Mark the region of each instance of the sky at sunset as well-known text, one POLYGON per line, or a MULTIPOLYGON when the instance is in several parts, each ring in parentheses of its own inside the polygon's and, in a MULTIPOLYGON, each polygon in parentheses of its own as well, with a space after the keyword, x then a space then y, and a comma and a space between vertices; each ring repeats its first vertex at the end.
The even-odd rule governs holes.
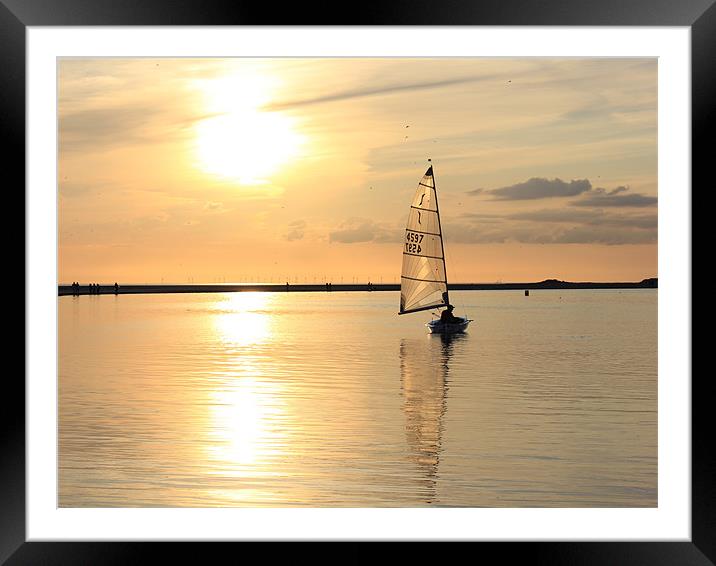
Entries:
POLYGON ((634 281, 657 276, 657 59, 545 59, 541 58, 347 59, 60 59, 58 63, 58 146, 59 281, 140 283, 285 282, 399 282, 405 225, 415 188, 432 158, 445 238, 448 279, 453 282, 537 281, 552 278, 574 281, 634 281))

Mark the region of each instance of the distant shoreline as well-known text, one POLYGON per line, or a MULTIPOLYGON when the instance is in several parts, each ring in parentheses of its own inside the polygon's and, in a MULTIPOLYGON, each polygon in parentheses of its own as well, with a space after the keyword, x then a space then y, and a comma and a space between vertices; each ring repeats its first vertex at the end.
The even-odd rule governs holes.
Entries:
MULTIPOLYGON (((117 294, 201 293, 238 292, 313 292, 400 291, 400 284, 375 284, 361 283, 359 284, 331 284, 330 289, 324 284, 252 284, 225 284, 127 285, 120 285, 117 294)), ((651 278, 636 282, 569 282, 552 279, 528 283, 449 283, 449 290, 544 290, 567 289, 635 289, 658 288, 658 278, 651 278)), ((73 295, 72 285, 58 285, 58 296, 73 295)), ((98 294, 107 295, 115 294, 114 285, 100 285, 98 294)), ((89 285, 79 285, 79 295, 90 295, 89 285)))

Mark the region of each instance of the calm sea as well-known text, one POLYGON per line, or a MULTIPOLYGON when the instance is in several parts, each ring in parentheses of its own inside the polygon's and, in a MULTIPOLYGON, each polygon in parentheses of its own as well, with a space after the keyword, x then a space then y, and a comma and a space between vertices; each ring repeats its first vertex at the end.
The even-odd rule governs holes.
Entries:
POLYGON ((430 311, 398 317, 398 292, 242 293, 59 297, 59 505, 63 507, 151 506, 476 507, 653 507, 657 505, 657 290, 543 290, 526 297, 519 291, 470 291, 450 293, 457 313, 475 319, 467 334, 448 340, 425 334, 430 311))

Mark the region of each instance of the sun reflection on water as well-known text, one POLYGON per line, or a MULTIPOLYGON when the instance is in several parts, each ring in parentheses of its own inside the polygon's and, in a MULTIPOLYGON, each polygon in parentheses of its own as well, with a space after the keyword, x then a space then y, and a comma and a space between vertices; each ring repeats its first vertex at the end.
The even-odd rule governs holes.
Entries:
POLYGON ((241 476, 246 469, 252 469, 251 474, 256 475, 258 467, 266 469, 265 462, 280 455, 282 434, 279 426, 285 413, 279 402, 280 397, 276 384, 247 375, 243 376, 238 375, 232 380, 227 379, 225 388, 210 392, 210 434, 212 442, 207 447, 212 459, 224 462, 230 470, 221 470, 222 474, 241 476))
MULTIPOLYGON (((266 363, 265 347, 272 334, 272 321, 271 306, 274 298, 268 293, 239 292, 231 294, 216 304, 214 318, 216 332, 225 362, 217 374, 215 386, 208 392, 207 407, 208 441, 205 448, 208 457, 213 461, 212 474, 230 478, 276 475, 270 463, 280 457, 285 447, 285 426, 284 387, 270 371, 271 365, 266 363)), ((232 484, 224 488, 223 499, 237 500, 247 497, 247 486, 232 484)), ((272 495, 254 493, 252 498, 270 497, 272 495)))
POLYGON ((231 293, 225 300, 217 304, 217 314, 214 318, 217 331, 224 343, 242 347, 254 345, 264 342, 271 336, 271 316, 269 312, 273 298, 269 293, 249 292, 231 293))

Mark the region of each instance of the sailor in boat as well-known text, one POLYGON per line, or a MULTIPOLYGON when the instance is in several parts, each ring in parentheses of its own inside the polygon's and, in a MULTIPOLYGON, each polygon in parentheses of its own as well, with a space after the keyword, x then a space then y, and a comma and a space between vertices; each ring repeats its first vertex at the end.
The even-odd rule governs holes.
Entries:
POLYGON ((443 324, 453 324, 457 323, 462 322, 462 319, 455 317, 452 313, 454 306, 448 303, 446 310, 441 313, 440 322, 443 324))

